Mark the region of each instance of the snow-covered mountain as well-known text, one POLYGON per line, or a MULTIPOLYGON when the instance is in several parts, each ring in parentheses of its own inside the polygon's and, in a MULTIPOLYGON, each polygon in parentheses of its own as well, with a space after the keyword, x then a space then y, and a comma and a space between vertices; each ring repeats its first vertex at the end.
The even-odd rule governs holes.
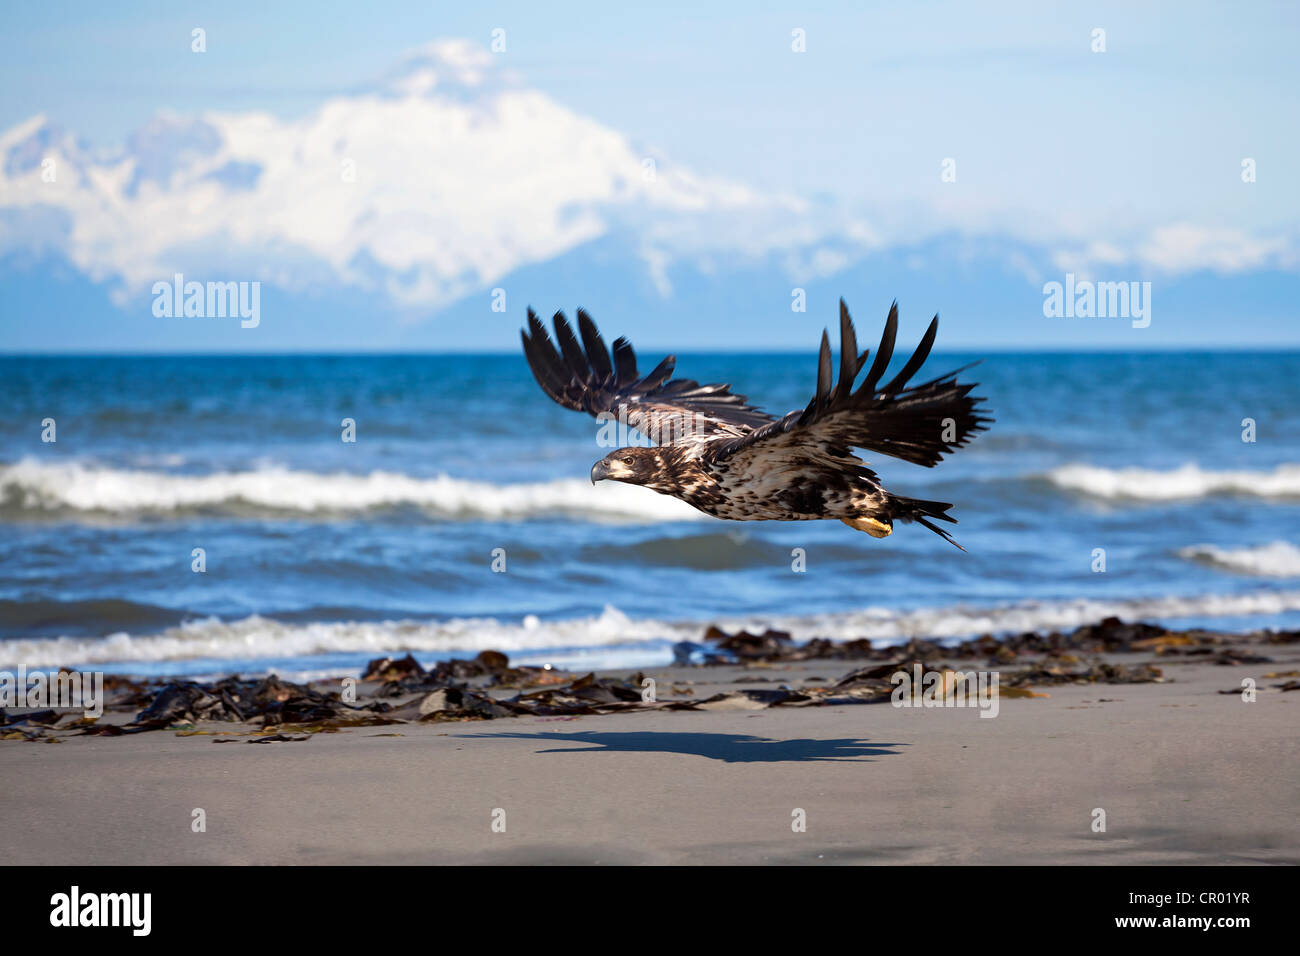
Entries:
MULTIPOLYGON (((324 282, 381 292, 399 306, 437 307, 489 285, 526 265, 544 262, 610 232, 636 233, 647 269, 660 271, 671 256, 725 251, 756 255, 818 239, 798 222, 808 207, 794 198, 759 196, 743 185, 698 175, 637 148, 618 132, 566 108, 498 68, 492 55, 463 41, 443 41, 417 51, 374 89, 329 100, 302 119, 284 120, 259 112, 157 117, 114 152, 95 153, 39 115, 1 135, 3 223, 0 249, 53 246, 94 280, 116 280, 128 292, 178 272, 260 279, 291 289, 324 282)), ((866 240, 865 228, 843 227, 837 241, 866 240)))
MULTIPOLYGON (((1070 271, 1126 280, 1157 278, 1160 309, 1209 302, 1194 274, 1207 271, 1230 277, 1211 291, 1226 301, 1242 293, 1235 276, 1268 272, 1272 278, 1248 292, 1274 318, 1253 330, 1262 341, 1275 340, 1297 284, 1297 243, 1291 235, 1257 236, 1228 225, 1179 223, 1084 237, 1042 219, 986 208, 975 190, 950 203, 881 198, 871 208, 772 193, 689 169, 529 87, 490 53, 466 41, 446 39, 417 50, 371 86, 324 100, 314 111, 292 119, 255 111, 156 116, 114 148, 93 148, 40 115, 0 133, 0 349, 70 344, 88 348, 509 347, 522 305, 606 307, 647 323, 646 302, 658 303, 651 328, 666 336, 688 331, 698 341, 698 316, 711 315, 709 345, 788 343, 780 315, 804 322, 790 304, 794 287, 806 288, 809 328, 819 331, 841 293, 875 313, 897 296, 928 312, 962 306, 972 323, 945 336, 949 345, 979 342, 978 316, 996 316, 1004 342, 1119 341, 1120 326, 1044 325, 1041 285, 1070 271), (260 326, 258 338, 231 338, 231 326, 151 322, 148 290, 178 273, 199 282, 257 281, 277 320, 260 326), (488 298, 498 286, 509 291, 508 322, 484 331, 488 298), (121 321, 95 326, 85 315, 113 311, 121 321), (745 317, 769 316, 757 334, 745 317)), ((1159 318, 1143 341, 1180 341, 1159 318)))

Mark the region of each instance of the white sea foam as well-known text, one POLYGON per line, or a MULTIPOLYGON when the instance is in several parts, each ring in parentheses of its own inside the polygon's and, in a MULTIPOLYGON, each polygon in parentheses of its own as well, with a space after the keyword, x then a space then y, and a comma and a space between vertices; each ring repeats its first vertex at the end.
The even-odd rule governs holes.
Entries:
MULTIPOLYGON (((647 490, 607 481, 594 486, 579 477, 534 483, 497 484, 445 476, 423 477, 379 470, 363 474, 309 472, 269 464, 247 470, 192 475, 139 468, 121 468, 78 462, 43 462, 28 459, 0 466, 0 507, 36 515, 48 514, 163 515, 199 510, 310 515, 351 514, 402 506, 417 507, 436 517, 458 520, 522 519, 563 514, 598 520, 664 521, 703 520, 705 516, 679 501, 647 490)), ((1166 501, 1230 494, 1272 498, 1300 498, 1300 465, 1286 464, 1269 471, 1209 471, 1190 464, 1174 470, 1113 469, 1077 464, 1054 468, 1046 477, 1058 487, 1111 500, 1166 501)))
POLYGON ((1300 498, 1300 464, 1282 464, 1269 471, 1242 470, 1226 471, 1205 470, 1192 463, 1166 471, 1137 468, 1113 469, 1081 464, 1072 464, 1053 469, 1046 477, 1058 487, 1104 499, 1148 501, 1168 501, 1230 495, 1270 498, 1300 498))
POLYGON ((477 618, 425 621, 283 623, 256 616, 233 621, 197 620, 150 635, 111 634, 103 638, 18 639, 0 642, 0 667, 69 667, 204 659, 246 661, 268 658, 301 658, 330 653, 381 654, 410 652, 433 655, 490 648, 511 652, 610 647, 683 640, 699 641, 707 623, 717 623, 728 630, 773 627, 791 632, 799 641, 819 636, 839 640, 867 637, 882 642, 912 638, 960 638, 983 634, 1072 628, 1113 615, 1129 620, 1230 617, 1278 614, 1300 610, 1300 591, 1262 591, 1244 594, 1024 603, 989 607, 952 606, 903 611, 874 608, 838 614, 723 619, 715 622, 632 619, 611 606, 598 616, 545 622, 531 616, 518 621, 477 618))
POLYGON ((175 513, 197 509, 261 511, 312 514, 355 513, 395 506, 416 506, 435 516, 454 519, 517 519, 553 515, 576 515, 599 519, 654 521, 694 520, 706 517, 683 502, 643 489, 607 481, 595 486, 585 479, 565 479, 539 483, 497 484, 439 476, 422 479, 395 472, 373 471, 366 474, 317 473, 270 466, 245 471, 190 475, 72 463, 47 463, 28 460, 0 466, 0 501, 6 507, 34 513, 67 511, 119 515, 175 513))
POLYGON ((1177 554, 1181 557, 1237 572, 1251 575, 1283 578, 1300 577, 1300 549, 1288 542, 1279 540, 1260 546, 1235 549, 1226 549, 1207 544, 1197 545, 1181 549, 1177 554))

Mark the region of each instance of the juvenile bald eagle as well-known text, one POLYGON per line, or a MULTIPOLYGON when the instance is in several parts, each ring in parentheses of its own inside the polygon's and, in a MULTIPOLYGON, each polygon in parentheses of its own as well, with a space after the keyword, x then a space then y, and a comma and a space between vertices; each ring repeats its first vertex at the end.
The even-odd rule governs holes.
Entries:
POLYGON ((831 350, 825 329, 821 340, 816 393, 806 407, 776 419, 754 407, 727 385, 672 378, 676 359, 671 355, 641 378, 632 346, 623 337, 614 341, 612 357, 590 316, 580 308, 577 313, 581 344, 562 312, 553 317, 558 350, 530 308, 527 331, 520 331, 525 355, 539 386, 559 405, 609 420, 614 417, 658 443, 656 447, 625 447, 613 452, 592 466, 591 482, 607 479, 638 485, 682 500, 710 515, 731 520, 838 520, 878 538, 891 534, 895 520, 920 523, 960 548, 949 533, 928 519, 952 522, 949 503, 895 496, 851 450, 859 447, 931 468, 992 421, 970 394, 976 383, 959 384, 955 377, 969 365, 916 386, 907 384, 929 356, 937 331, 937 314, 912 357, 892 379, 880 384, 892 356, 897 327, 897 302, 891 307, 876 357, 860 387, 852 387, 870 352, 858 353, 854 327, 843 299, 840 303, 841 347, 838 384, 833 382, 831 350))

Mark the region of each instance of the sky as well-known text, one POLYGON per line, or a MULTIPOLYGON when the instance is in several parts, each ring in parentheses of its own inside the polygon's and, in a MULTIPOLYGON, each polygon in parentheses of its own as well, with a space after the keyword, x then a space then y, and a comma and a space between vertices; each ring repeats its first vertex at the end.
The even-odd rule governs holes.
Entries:
POLYGON ((542 311, 599 303, 651 338, 693 334, 703 348, 744 340, 765 348, 802 347, 839 294, 882 312, 892 297, 956 317, 956 346, 1050 347, 1300 346, 1300 162, 1296 4, 960 4, 657 4, 652 11, 577 2, 556 13, 530 4, 355 3, 48 3, 10 6, 0 47, 0 293, 0 349, 281 349, 293 346, 487 349, 510 348, 487 304, 500 288, 516 328, 525 297, 542 311), (257 281, 282 318, 239 332, 209 323, 150 328, 154 283, 180 270, 200 279, 257 281), (1044 314, 1045 285, 1068 278, 1152 284, 1152 323, 1056 321, 1044 314), (816 321, 790 321, 793 289, 805 287, 816 321), (58 182, 41 182, 41 160, 65 170, 58 182), (310 328, 289 315, 314 309, 322 318, 310 328), (353 162, 357 179, 339 184, 339 163, 353 162), (743 325, 723 315, 731 302, 748 317, 743 325))

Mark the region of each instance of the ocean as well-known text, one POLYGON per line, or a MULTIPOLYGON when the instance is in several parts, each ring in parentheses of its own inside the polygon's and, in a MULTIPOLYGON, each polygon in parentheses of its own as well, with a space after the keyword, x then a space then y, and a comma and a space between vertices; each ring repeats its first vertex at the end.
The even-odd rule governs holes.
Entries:
MULTIPOLYGON (((935 470, 867 456, 894 493, 953 502, 962 553, 919 525, 902 525, 881 541, 834 522, 722 522, 649 490, 587 480, 591 464, 604 455, 595 421, 551 404, 515 355, 0 357, 0 668, 64 666, 154 676, 276 673, 301 677, 355 674, 370 657, 411 652, 423 663, 497 648, 517 662, 577 668, 657 666, 671 661, 675 642, 699 639, 707 626, 785 629, 796 637, 896 641, 1074 627, 1107 616, 1234 630, 1300 626, 1300 353, 990 354, 971 372, 997 421, 935 470), (345 418, 354 422, 355 441, 344 441, 345 418)), ((815 354, 680 354, 679 373, 704 381, 725 381, 776 415, 805 404, 816 381, 815 354)), ((934 375, 980 356, 939 353, 922 371, 934 375)), ((660 356, 643 352, 643 372, 660 356)))

